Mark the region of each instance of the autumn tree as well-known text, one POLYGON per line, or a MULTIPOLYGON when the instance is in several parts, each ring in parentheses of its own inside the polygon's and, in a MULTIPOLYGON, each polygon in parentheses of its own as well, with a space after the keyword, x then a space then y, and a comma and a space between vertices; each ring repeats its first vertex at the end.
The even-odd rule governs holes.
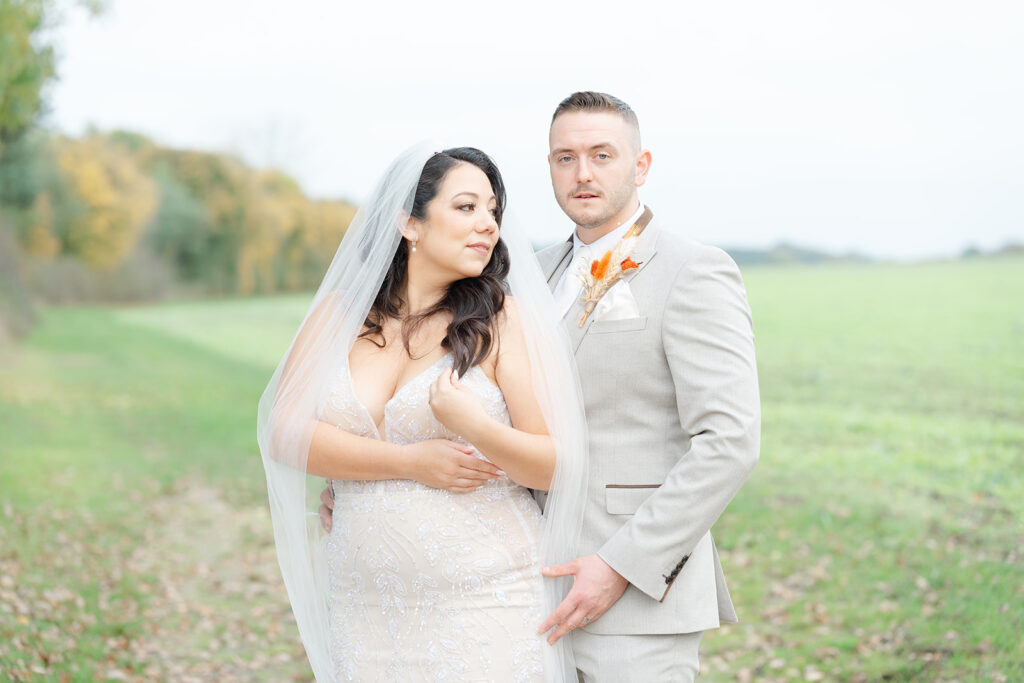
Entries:
POLYGON ((60 230, 64 253, 79 257, 92 267, 110 269, 120 264, 136 246, 156 208, 158 197, 156 183, 141 170, 133 158, 122 148, 108 143, 102 136, 93 135, 81 140, 57 139, 57 160, 70 192, 83 208, 77 215, 66 219, 60 230))

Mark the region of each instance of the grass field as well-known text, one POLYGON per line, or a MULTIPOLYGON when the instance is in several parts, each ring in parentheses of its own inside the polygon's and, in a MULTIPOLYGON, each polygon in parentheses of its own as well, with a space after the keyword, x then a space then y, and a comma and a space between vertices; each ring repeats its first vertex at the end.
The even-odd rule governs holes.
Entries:
MULTIPOLYGON (((1024 681, 1024 271, 1024 259, 901 266, 874 265, 748 269, 745 277, 755 320, 764 417, 761 464, 714 530, 742 622, 705 635, 701 657, 706 680, 989 680, 1024 681)), ((304 312, 307 296, 107 309, 50 309, 28 341, 0 348, 0 676, 14 680, 310 680, 274 558, 254 424, 257 397, 304 312)))

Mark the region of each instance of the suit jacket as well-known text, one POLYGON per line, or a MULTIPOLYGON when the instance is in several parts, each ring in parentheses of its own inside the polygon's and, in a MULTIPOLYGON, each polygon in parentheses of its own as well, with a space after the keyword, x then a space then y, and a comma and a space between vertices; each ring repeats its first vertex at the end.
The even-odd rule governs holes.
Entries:
MULTIPOLYGON (((583 629, 596 634, 663 634, 702 631, 737 619, 710 530, 755 465, 759 453, 760 409, 751 317, 738 267, 724 251, 666 232, 653 219, 641 234, 631 258, 641 266, 623 274, 641 315, 631 319, 595 320, 592 314, 581 329, 577 323, 583 308, 577 302, 563 321, 573 345, 582 385, 589 435, 590 475, 579 555, 596 553, 630 582, 625 594, 600 618, 583 629)), ((536 254, 552 288, 571 260, 571 239, 536 254)))

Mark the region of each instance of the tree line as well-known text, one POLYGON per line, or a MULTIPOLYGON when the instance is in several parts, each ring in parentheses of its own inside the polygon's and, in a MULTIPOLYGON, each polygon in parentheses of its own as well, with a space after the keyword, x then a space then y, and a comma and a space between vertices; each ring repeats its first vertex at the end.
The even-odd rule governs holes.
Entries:
POLYGON ((158 267, 175 283, 206 294, 247 294, 297 290, 314 286, 322 276, 356 208, 346 202, 308 199, 295 181, 279 171, 254 169, 232 156, 207 152, 165 148, 138 134, 120 131, 105 133, 94 132, 77 139, 36 131, 0 154, 0 164, 5 182, 0 198, 0 206, 29 264, 27 270, 53 271, 56 263, 73 261, 101 277, 130 272, 135 266, 158 267))
MULTIPOLYGON (((320 279, 357 208, 344 201, 309 199, 294 180, 278 170, 257 169, 228 154, 168 148, 139 134, 125 131, 91 132, 76 138, 60 135, 39 126, 45 107, 45 90, 56 74, 53 47, 44 39, 57 11, 49 0, 0 0, 0 285, 0 337, 24 329, 31 321, 31 301, 131 300, 148 299, 184 292, 193 295, 251 294, 298 290, 313 287, 320 279)), ((85 4, 93 12, 102 11, 102 5, 93 0, 85 4)))

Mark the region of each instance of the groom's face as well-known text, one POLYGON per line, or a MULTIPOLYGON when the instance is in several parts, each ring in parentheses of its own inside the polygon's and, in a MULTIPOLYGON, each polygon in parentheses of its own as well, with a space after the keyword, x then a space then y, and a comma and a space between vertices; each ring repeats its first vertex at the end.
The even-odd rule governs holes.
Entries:
POLYGON ((549 136, 550 152, 548 158, 554 192, 557 200, 563 211, 581 228, 599 228, 635 206, 637 181, 637 158, 640 152, 636 132, 620 115, 612 112, 569 112, 559 116, 553 121, 549 136))

